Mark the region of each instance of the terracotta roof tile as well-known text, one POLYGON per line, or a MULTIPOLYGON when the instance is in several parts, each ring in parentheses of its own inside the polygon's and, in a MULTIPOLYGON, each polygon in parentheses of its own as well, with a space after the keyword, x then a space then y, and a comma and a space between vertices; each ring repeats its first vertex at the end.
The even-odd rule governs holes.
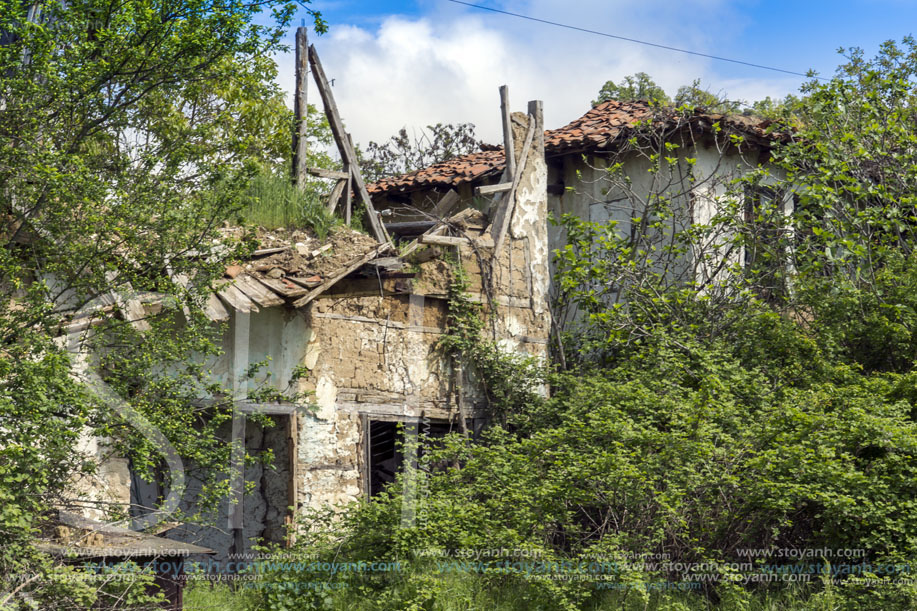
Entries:
MULTIPOLYGON (((622 102, 611 100, 590 109, 586 114, 563 127, 545 132, 545 150, 547 155, 553 156, 566 153, 610 148, 637 123, 653 118, 660 119, 659 110, 642 101, 622 102)), ((390 192, 409 191, 424 187, 449 187, 475 181, 502 172, 505 164, 503 148, 481 151, 455 158, 400 176, 384 178, 366 187, 372 196, 390 192)), ((717 121, 726 128, 771 141, 778 138, 766 132, 768 124, 752 117, 707 114, 699 110, 688 118, 692 123, 705 130, 709 130, 717 121)), ((667 118, 673 123, 682 117, 672 110, 667 118)))

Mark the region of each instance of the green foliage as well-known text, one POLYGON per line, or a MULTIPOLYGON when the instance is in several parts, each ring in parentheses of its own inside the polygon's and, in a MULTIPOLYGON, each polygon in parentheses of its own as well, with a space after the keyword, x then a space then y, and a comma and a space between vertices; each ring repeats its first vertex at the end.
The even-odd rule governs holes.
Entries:
POLYGON ((691 84, 679 87, 673 99, 646 72, 640 72, 626 76, 618 84, 607 80, 600 90, 597 99, 592 101, 593 106, 609 100, 628 101, 645 100, 660 106, 669 106, 691 110, 700 109, 708 113, 737 114, 751 115, 766 119, 785 119, 793 116, 794 110, 800 102, 799 98, 791 94, 786 96, 783 100, 773 100, 769 97, 749 103, 741 100, 730 100, 721 92, 714 92, 702 86, 701 79, 695 79, 691 84))
POLYGON ((243 207, 242 214, 246 222, 267 228, 311 229, 319 239, 324 239, 336 221, 335 217, 329 212, 319 193, 321 183, 312 185, 302 190, 293 185, 285 173, 270 174, 262 172, 254 177, 242 198, 243 207))
POLYGON ((457 263, 452 266, 452 276, 449 288, 447 320, 445 332, 437 347, 457 362, 467 363, 481 381, 494 416, 505 419, 508 414, 521 412, 526 406, 540 403, 539 388, 544 382, 545 370, 537 359, 502 350, 495 342, 486 340, 484 334, 489 314, 482 305, 471 301, 467 296, 468 281, 463 269, 457 263))
POLYGON ((676 93, 673 104, 678 107, 699 108, 706 112, 713 113, 734 114, 742 111, 743 103, 739 101, 728 100, 721 94, 712 92, 702 87, 700 79, 695 79, 691 85, 681 86, 676 93))
MULTIPOLYGON (((917 260, 914 251, 914 122, 915 42, 905 38, 902 48, 890 43, 870 62, 855 51, 834 80, 808 84, 803 97, 773 111, 796 123, 798 131, 774 146, 769 169, 739 157, 740 172, 705 175, 677 129, 665 140, 637 130, 626 152, 638 162, 609 159, 602 202, 609 205, 609 222, 591 223, 569 216, 556 220, 568 244, 555 254, 555 281, 565 369, 549 376, 551 397, 537 398, 530 373, 489 365, 482 308, 466 299, 460 274, 452 287, 445 351, 466 357, 487 385, 506 384, 506 392, 488 392, 498 418, 474 444, 454 434, 426 451, 418 469, 408 469, 383 495, 336 512, 310 516, 295 553, 306 559, 400 563, 397 571, 322 572, 324 582, 340 589, 295 594, 264 590, 272 608, 743 609, 911 609, 917 604, 911 573, 917 557, 917 528, 912 518, 917 490, 917 395, 913 387, 917 357, 917 260), (523 550, 540 562, 573 562, 542 574, 490 558, 474 563, 461 551, 523 550), (747 556, 746 550, 819 550, 809 557, 747 556), (810 577, 803 583, 754 579, 794 571, 810 577), (604 569, 578 563, 597 559, 611 561, 604 569), (596 583, 616 583, 618 590, 600 589, 596 583), (878 585, 863 585, 862 580, 888 578, 878 585), (653 593, 650 583, 672 588, 653 593), (676 562, 705 564, 690 570, 676 562)), ((718 131, 717 148, 740 155, 746 149, 740 136, 718 131)), ((268 579, 291 584, 315 573, 295 566, 268 579)))
POLYGON ((290 121, 274 78, 277 70, 271 59, 297 7, 280 2, 249 4, 187 0, 169 4, 143 0, 115 5, 91 0, 77 3, 0 4, 0 183, 2 191, 0 246, 0 387, 0 606, 16 608, 119 608, 142 604, 133 592, 111 593, 75 580, 55 580, 56 566, 32 546, 49 508, 73 502, 70 479, 95 467, 75 449, 80 435, 108 433, 114 446, 128 448, 142 471, 160 467, 160 449, 143 442, 118 411, 74 377, 75 350, 65 350, 66 326, 77 313, 86 314, 77 321, 92 329, 80 341, 94 348, 96 357, 87 364, 142 415, 161 428, 180 454, 206 464, 220 462, 223 453, 201 411, 187 408, 208 382, 201 356, 214 355, 214 328, 199 312, 214 279, 244 247, 215 230, 237 214, 253 165, 280 163, 289 145, 290 121), (151 332, 138 338, 123 320, 128 316, 110 295, 146 295, 151 332))
POLYGON ((367 182, 373 182, 385 177, 400 175, 424 168, 436 163, 479 150, 483 144, 474 134, 475 126, 470 123, 446 124, 438 123, 427 127, 410 136, 406 128, 402 128, 397 134, 384 143, 369 142, 365 154, 360 150, 359 159, 362 175, 367 182))
POLYGON ((621 82, 616 84, 612 81, 607 81, 600 90, 597 99, 592 102, 593 107, 608 100, 628 101, 645 100, 662 104, 667 104, 672 101, 662 88, 645 72, 639 72, 633 75, 625 76, 621 82))

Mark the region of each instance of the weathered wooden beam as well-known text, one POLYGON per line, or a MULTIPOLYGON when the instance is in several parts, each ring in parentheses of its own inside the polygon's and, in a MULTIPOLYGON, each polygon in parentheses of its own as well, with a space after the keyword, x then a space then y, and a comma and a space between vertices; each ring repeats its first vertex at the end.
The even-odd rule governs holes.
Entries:
MULTIPOLYGON (((431 236, 438 235, 446 231, 448 227, 444 222, 440 222, 422 235, 427 236, 431 236)), ((420 238, 413 242, 405 249, 402 251, 401 256, 406 257, 411 254, 421 246, 420 238)))
POLYGON ((350 181, 346 177, 342 180, 338 180, 330 193, 327 208, 328 212, 333 214, 338 202, 341 200, 344 190, 350 181))
POLYGON ((494 241, 494 249, 495 257, 501 248, 510 224, 515 204, 516 193, 521 177, 524 172, 528 155, 531 147, 536 127, 536 117, 529 115, 529 125, 521 154, 520 161, 515 173, 512 186, 505 199, 501 201, 495 213, 491 231, 494 241))
POLYGON ((308 52, 307 29, 299 26, 296 33, 296 51, 294 113, 296 124, 293 137, 293 164, 292 173, 297 187, 304 188, 306 180, 307 141, 307 117, 308 113, 307 94, 308 52))
POLYGON ((454 189, 450 189, 437 203, 431 212, 431 216, 437 219, 445 218, 454 206, 460 199, 459 194, 454 189))
POLYGON ((307 173, 313 176, 330 179, 347 179, 349 175, 347 172, 332 170, 321 168, 305 168, 307 173))
POLYGON ((231 284, 226 284, 218 291, 217 295, 232 309, 243 313, 257 312, 260 310, 251 299, 246 296, 243 292, 231 284))
POLYGON ((389 244, 385 243, 367 253, 344 268, 331 278, 325 281, 319 286, 303 297, 293 303, 293 307, 300 308, 306 305, 322 293, 330 288, 339 281, 369 261, 390 248, 389 244))
POLYGON ((315 81, 322 99, 331 129, 345 165, 348 166, 353 186, 362 200, 367 212, 369 224, 373 234, 380 243, 390 244, 390 239, 373 206, 364 182, 360 174, 355 152, 345 130, 330 87, 314 45, 310 45, 309 50, 309 59, 315 81))
POLYGON ((425 220, 423 221, 414 221, 387 223, 385 225, 386 229, 390 234, 407 235, 416 235, 424 232, 437 225, 438 221, 425 220))
POLYGON ((284 304, 284 299, 262 284, 255 279, 247 275, 241 275, 235 281, 235 286, 261 307, 271 307, 284 304))
POLYGON ((307 293, 307 289, 299 285, 284 279, 257 278, 258 281, 275 292, 287 298, 292 298, 301 296, 307 293))
MULTIPOLYGON (((351 170, 351 165, 348 163, 344 163, 344 171, 348 174, 347 181, 348 181, 345 189, 344 214, 345 224, 349 227, 352 217, 352 206, 353 180, 351 170)), ((354 150, 352 138, 350 133, 346 133, 347 141, 351 149, 354 150)))
POLYGON ((286 416, 296 412, 298 408, 297 404, 283 402, 271 403, 262 403, 247 401, 238 401, 234 404, 237 410, 244 413, 255 413, 267 415, 281 415, 286 416))
POLYGON ((512 128, 510 120, 510 110, 508 86, 503 84, 499 89, 501 101, 501 113, 504 143, 504 147, 506 170, 505 174, 507 180, 512 181, 515 175, 516 169, 512 128))
POLYGON ((223 322, 229 320, 231 314, 223 305, 220 300, 215 294, 212 293, 208 295, 206 303, 204 305, 204 312, 208 319, 215 322, 223 322))
POLYGON ((288 247, 276 247, 272 248, 260 249, 253 252, 251 256, 254 257, 258 257, 265 256, 282 252, 288 250, 288 247))
POLYGON ((508 191, 512 188, 513 182, 504 182, 491 185, 480 186, 475 188, 475 195, 481 196, 508 191))
POLYGON ((488 236, 482 236, 478 238, 472 238, 449 236, 424 235, 420 237, 421 244, 444 246, 452 246, 475 245, 481 247, 489 247, 493 245, 493 240, 488 236))

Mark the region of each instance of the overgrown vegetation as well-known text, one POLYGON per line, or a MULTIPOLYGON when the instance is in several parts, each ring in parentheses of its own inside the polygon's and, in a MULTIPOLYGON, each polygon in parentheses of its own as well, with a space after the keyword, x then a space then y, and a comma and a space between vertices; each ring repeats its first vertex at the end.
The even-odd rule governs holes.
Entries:
MULTIPOLYGON (((334 571, 306 564, 275 567, 261 592, 261 608, 500 609, 910 609, 917 606, 914 506, 917 490, 914 305, 917 273, 914 192, 914 85, 917 75, 917 44, 908 37, 900 47, 889 43, 874 61, 855 53, 832 81, 807 85, 802 106, 793 109, 801 129, 774 147, 771 166, 750 164, 724 184, 709 184, 692 159, 692 142, 650 131, 630 142, 651 185, 637 188, 621 164, 609 163, 606 199, 617 204, 617 224, 560 219, 570 245, 557 254, 558 304, 567 312, 556 349, 564 355, 549 378, 550 398, 531 393, 492 396, 502 414, 474 444, 456 434, 442 441, 383 494, 337 515, 331 510, 309 516, 293 557, 339 563, 334 571), (684 200, 695 192, 709 214, 686 217, 684 200), (307 577, 316 587, 294 591, 307 577)), ((458 283, 447 345, 477 365, 491 352, 458 283)), ((504 383, 519 389, 531 381, 519 368, 487 368, 504 383)), ((741 138, 722 133, 723 155, 743 150, 741 138)))
POLYGON ((385 177, 400 175, 424 168, 436 163, 477 151, 484 144, 475 135, 475 126, 470 123, 446 124, 438 123, 434 125, 429 125, 412 135, 404 128, 384 143, 370 141, 365 152, 359 152, 359 159, 362 175, 367 182, 373 182, 385 177))
MULTIPOLYGON (((0 4, 0 214, 3 218, 0 253, 0 467, 0 607, 6 609, 147 608, 159 599, 144 590, 148 579, 107 584, 38 552, 35 538, 53 528, 52 509, 87 507, 73 480, 93 473, 99 458, 77 451, 91 435, 108 435, 111 446, 123 448, 143 476, 164 468, 164 444, 144 436, 154 425, 176 454, 204 465, 225 464, 225 445, 213 432, 228 413, 227 407, 188 409, 203 387, 220 397, 200 359, 215 353, 215 328, 200 312, 214 280, 249 246, 216 230, 237 214, 255 164, 281 163, 289 148, 290 120, 279 89, 272 59, 297 7, 283 2, 250 3, 184 1, 169 3, 140 0, 115 5, 91 0, 77 3, 17 2, 0 4), (140 334, 127 320, 151 327, 140 334)), ((207 489, 219 492, 226 476, 222 470, 212 469, 207 489)), ((91 506, 114 519, 123 519, 101 498, 91 506)), ((166 473, 165 490, 181 489, 166 473)))
POLYGON ((338 220, 329 210, 321 194, 323 186, 315 185, 306 189, 300 189, 291 183, 290 178, 282 172, 277 174, 262 172, 253 177, 242 197, 242 215, 247 223, 271 229, 279 228, 302 229, 309 229, 320 239, 324 239, 338 220))
POLYGON ((711 90, 703 85, 701 79, 696 79, 689 85, 681 85, 672 97, 645 72, 639 72, 625 77, 619 82, 606 81, 601 88, 596 99, 591 102, 593 106, 609 100, 627 101, 644 100, 660 106, 668 106, 693 110, 699 108, 710 113, 738 113, 766 118, 775 118, 784 116, 799 103, 799 98, 791 93, 781 100, 774 100, 768 97, 762 100, 751 101, 730 99, 725 92, 711 90))

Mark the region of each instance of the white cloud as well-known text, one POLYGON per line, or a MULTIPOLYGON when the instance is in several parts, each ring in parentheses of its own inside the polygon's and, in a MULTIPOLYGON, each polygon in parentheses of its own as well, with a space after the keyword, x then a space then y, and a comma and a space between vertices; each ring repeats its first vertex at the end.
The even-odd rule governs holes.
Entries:
MULTIPOLYGON (((357 142, 382 141, 405 125, 410 129, 438 122, 473 122, 480 137, 492 142, 500 142, 498 86, 509 84, 513 110, 524 110, 527 99, 544 100, 546 127, 558 127, 583 114, 603 83, 643 70, 670 92, 698 77, 713 89, 727 93, 733 98, 756 99, 765 95, 780 96, 795 89, 799 80, 763 77, 719 79, 709 60, 485 12, 460 9, 448 3, 436 3, 422 18, 388 17, 373 31, 352 26, 332 24, 329 34, 314 40, 329 78, 335 79, 333 91, 345 122, 357 142)), ((699 0, 675 3, 665 0, 647 0, 640 4, 618 0, 523 0, 503 3, 506 10, 673 46, 715 53, 720 44, 740 37, 744 18, 729 8, 727 0, 699 0)), ((282 87, 292 90, 292 56, 279 57, 282 87)), ((310 101, 317 101, 317 93, 310 83, 310 101)))

